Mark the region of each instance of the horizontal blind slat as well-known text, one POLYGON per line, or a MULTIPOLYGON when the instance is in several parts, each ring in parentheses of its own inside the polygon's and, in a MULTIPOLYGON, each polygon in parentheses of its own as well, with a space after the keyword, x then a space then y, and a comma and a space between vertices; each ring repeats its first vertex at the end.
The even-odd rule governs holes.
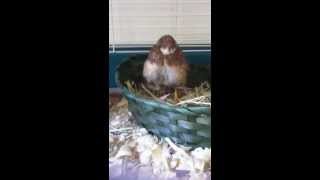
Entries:
POLYGON ((161 35, 168 34, 173 35, 179 44, 210 44, 211 38, 211 0, 109 0, 109 22, 113 21, 109 25, 109 44, 125 44, 129 45, 140 44, 154 44, 161 35))

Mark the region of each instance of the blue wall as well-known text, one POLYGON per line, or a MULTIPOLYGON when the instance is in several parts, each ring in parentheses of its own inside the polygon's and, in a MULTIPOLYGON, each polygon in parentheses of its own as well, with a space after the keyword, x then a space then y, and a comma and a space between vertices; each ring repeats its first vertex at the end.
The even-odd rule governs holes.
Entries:
MULTIPOLYGON (((111 53, 113 54, 109 54, 109 88, 113 88, 116 87, 115 78, 115 69, 121 62, 125 60, 128 56, 133 55, 132 53, 111 53)), ((186 56, 187 61, 195 64, 199 63, 200 64, 207 64, 211 62, 211 52, 184 52, 185 58, 186 56)))

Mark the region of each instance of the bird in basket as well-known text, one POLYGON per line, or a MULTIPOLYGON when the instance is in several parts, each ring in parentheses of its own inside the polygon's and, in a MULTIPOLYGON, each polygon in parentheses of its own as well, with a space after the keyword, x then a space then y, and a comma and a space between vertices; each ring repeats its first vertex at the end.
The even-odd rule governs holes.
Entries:
POLYGON ((143 76, 146 81, 149 88, 156 91, 160 91, 161 87, 164 87, 165 91, 168 92, 174 90, 177 88, 182 88, 186 85, 187 79, 187 75, 189 67, 185 58, 180 48, 173 37, 170 35, 163 35, 151 49, 147 58, 144 63, 143 72, 143 76))

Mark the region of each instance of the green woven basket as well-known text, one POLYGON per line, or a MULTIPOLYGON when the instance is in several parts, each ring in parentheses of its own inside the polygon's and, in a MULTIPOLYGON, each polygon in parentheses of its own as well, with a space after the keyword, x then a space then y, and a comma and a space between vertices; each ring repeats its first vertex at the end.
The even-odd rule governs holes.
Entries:
MULTIPOLYGON (((194 106, 190 107, 186 106, 180 107, 176 107, 160 102, 137 96, 129 91, 123 83, 128 80, 143 82, 142 71, 144 62, 148 55, 137 55, 129 57, 118 66, 116 72, 116 83, 123 90, 123 94, 128 101, 128 107, 133 116, 136 120, 138 124, 144 127, 153 134, 159 137, 168 137, 176 143, 194 147, 211 147, 211 108, 207 106, 194 106)), ((188 85, 196 85, 206 80, 210 82, 211 75, 210 74, 210 65, 202 65, 190 64, 190 72, 188 76, 188 85)))

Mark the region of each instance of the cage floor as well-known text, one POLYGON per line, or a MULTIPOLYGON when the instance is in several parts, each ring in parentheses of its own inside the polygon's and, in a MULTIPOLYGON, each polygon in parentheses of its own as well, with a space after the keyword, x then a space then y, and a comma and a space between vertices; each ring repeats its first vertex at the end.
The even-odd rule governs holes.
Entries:
MULTIPOLYGON (((177 170, 160 174, 155 175, 153 172, 154 168, 150 165, 141 165, 138 159, 133 159, 129 160, 123 159, 125 160, 115 161, 109 160, 109 179, 114 180, 122 180, 126 179, 137 180, 151 180, 155 179, 156 180, 160 179, 173 180, 186 180, 191 179, 204 180, 211 179, 210 173, 202 173, 195 177, 194 175, 191 176, 189 172, 184 170, 177 170)), ((122 98, 121 94, 117 93, 109 93, 109 111, 118 114, 115 116, 109 116, 109 123, 112 124, 114 119, 116 119, 120 122, 126 122, 130 128, 130 122, 128 123, 128 113, 129 113, 125 107, 118 111, 111 108, 116 106, 120 103, 122 98)), ((109 147, 110 145, 110 138, 109 140, 109 147)), ((121 127, 127 127, 126 125, 121 127)), ((105 126, 106 128, 109 126, 105 126)), ((109 154, 110 150, 109 148, 109 154)), ((110 158, 110 153, 109 157, 110 158)))

